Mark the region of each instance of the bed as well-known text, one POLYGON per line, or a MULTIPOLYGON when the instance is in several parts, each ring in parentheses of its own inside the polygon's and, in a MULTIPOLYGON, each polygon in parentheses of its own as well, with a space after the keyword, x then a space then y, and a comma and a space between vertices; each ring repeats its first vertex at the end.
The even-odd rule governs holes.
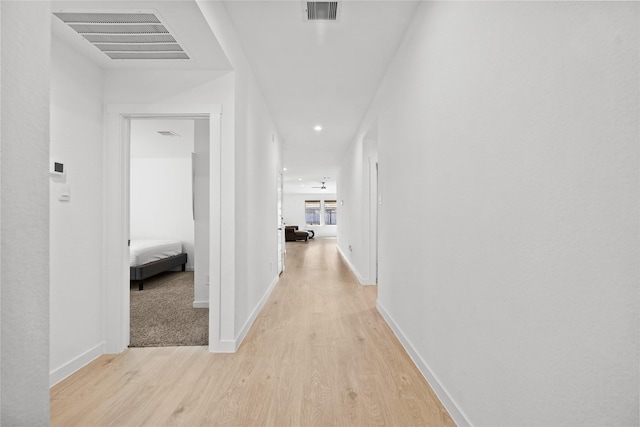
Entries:
POLYGON ((139 290, 143 290, 143 286, 144 280, 155 275, 179 266, 185 271, 185 267, 187 260, 187 254, 182 252, 182 242, 177 240, 131 240, 130 245, 130 281, 138 281, 139 290))

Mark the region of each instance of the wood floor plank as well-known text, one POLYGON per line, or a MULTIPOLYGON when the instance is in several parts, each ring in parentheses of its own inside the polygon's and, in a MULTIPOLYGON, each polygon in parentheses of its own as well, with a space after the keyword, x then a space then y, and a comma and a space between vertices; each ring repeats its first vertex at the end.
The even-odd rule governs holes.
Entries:
POLYGON ((376 286, 361 286, 337 253, 334 239, 315 239, 309 242, 291 242, 287 244, 286 269, 237 353, 233 354, 212 354, 202 347, 131 348, 121 354, 102 356, 51 389, 51 425, 56 426, 407 426, 454 426, 452 420, 375 307, 377 292, 376 286))

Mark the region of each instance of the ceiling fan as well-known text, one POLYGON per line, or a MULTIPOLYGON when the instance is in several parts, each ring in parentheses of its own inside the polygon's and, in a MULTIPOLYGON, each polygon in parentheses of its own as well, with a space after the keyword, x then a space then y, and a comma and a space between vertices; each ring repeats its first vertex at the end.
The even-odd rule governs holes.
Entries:
POLYGON ((318 188, 322 191, 325 191, 326 190, 325 181, 322 181, 321 185, 319 188, 318 186, 312 187, 310 188, 318 188))

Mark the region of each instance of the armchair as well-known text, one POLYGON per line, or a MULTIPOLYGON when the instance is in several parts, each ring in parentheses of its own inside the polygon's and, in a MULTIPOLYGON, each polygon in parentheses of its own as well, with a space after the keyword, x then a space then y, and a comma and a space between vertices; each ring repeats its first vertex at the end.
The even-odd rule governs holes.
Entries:
POLYGON ((299 240, 308 241, 310 235, 305 231, 299 231, 297 226, 285 226, 285 241, 297 241, 299 240))

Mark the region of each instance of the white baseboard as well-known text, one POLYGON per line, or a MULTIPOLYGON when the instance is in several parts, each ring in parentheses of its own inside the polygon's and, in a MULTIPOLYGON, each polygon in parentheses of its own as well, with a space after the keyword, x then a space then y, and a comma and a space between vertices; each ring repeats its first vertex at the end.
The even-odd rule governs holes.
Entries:
POLYGON ((217 342, 209 344, 209 352, 214 353, 235 353, 236 349, 235 345, 236 341, 234 340, 221 340, 217 342))
POLYGON ((431 387, 458 427, 469 427, 473 425, 461 409, 455 402, 433 372, 419 354, 415 348, 396 323, 388 312, 384 308, 378 300, 376 306, 379 312, 385 320, 401 343, 417 367, 431 387))
POLYGON ((270 284, 268 288, 255 308, 245 323, 243 327, 236 338, 235 343, 235 352, 239 348, 246 335, 263 307, 268 299, 272 291, 276 285, 278 281, 280 276, 277 275, 270 284))
POLYGON ((193 308, 209 308, 209 301, 194 301, 193 304, 193 308))
POLYGON ((68 362, 50 372, 50 387, 52 387, 59 382, 66 378, 91 362, 100 356, 105 354, 104 349, 105 343, 100 343, 87 351, 68 362))
POLYGON ((336 245, 337 248, 339 253, 344 261, 356 277, 361 285, 375 285, 375 283, 370 283, 370 281, 359 273, 359 272, 351 262, 342 250, 339 245, 336 245))

